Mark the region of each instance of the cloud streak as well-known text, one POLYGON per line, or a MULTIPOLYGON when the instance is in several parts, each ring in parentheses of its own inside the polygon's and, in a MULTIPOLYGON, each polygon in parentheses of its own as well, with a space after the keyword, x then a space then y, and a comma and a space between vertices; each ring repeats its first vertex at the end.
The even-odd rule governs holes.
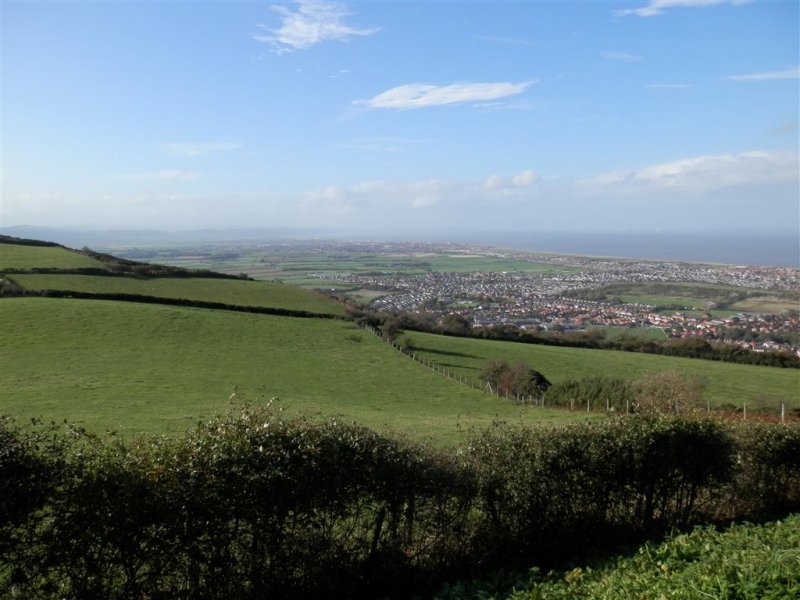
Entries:
POLYGON ((645 6, 640 8, 619 10, 615 11, 615 15, 622 16, 634 15, 641 17, 651 17, 661 15, 664 11, 674 8, 697 8, 728 4, 735 6, 746 4, 753 0, 652 0, 645 6))
POLYGON ((604 51, 600 52, 600 56, 605 60, 620 62, 638 62, 644 59, 640 56, 624 52, 614 51, 604 51))
POLYGON ((800 158, 796 152, 759 150, 735 154, 697 156, 649 166, 639 169, 621 170, 604 173, 579 183, 579 187, 585 190, 607 191, 611 188, 618 193, 644 194, 648 191, 673 191, 691 193, 702 193, 730 187, 792 183, 798 180, 800 158))
POLYGON ((280 54, 309 48, 317 44, 328 41, 345 42, 356 36, 369 36, 380 30, 375 27, 359 28, 347 24, 343 21, 352 14, 343 3, 306 0, 298 0, 296 10, 281 5, 271 6, 272 10, 281 16, 281 27, 274 29, 262 25, 258 25, 269 33, 252 35, 255 40, 272 46, 274 52, 280 54))
POLYGON ((800 66, 792 68, 778 71, 759 72, 741 75, 734 75, 726 77, 725 79, 733 81, 757 81, 780 80, 800 79, 800 66))
POLYGON ((453 105, 474 102, 485 102, 519 94, 538 81, 532 80, 517 83, 507 82, 479 83, 459 83, 447 85, 435 85, 416 83, 398 86, 390 89, 367 100, 356 100, 352 104, 374 108, 404 110, 438 106, 453 105))

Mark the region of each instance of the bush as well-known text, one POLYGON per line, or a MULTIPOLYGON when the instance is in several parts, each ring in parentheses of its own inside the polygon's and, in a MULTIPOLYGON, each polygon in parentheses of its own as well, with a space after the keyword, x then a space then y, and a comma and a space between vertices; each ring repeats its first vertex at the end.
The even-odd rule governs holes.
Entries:
POLYGON ((281 413, 245 408, 202 425, 180 438, 142 437, 129 444, 94 437, 68 427, 21 429, 8 420, 0 421, 0 598, 124 598, 401 597, 440 585, 442 580, 498 565, 533 564, 556 567, 591 549, 606 550, 678 527, 719 518, 761 518, 800 509, 800 426, 742 423, 731 426, 720 421, 647 415, 553 429, 512 427, 500 424, 473 437, 468 447, 449 454, 350 424, 282 418, 281 413))

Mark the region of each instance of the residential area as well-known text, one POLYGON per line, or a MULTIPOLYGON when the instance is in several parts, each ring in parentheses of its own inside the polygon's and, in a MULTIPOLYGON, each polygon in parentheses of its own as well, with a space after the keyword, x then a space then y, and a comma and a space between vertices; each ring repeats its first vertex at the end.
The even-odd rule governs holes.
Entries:
POLYGON ((474 326, 509 324, 522 328, 555 332, 583 330, 599 327, 660 329, 668 337, 683 338, 698 336, 708 340, 736 344, 754 351, 783 350, 800 354, 800 269, 699 264, 682 262, 646 261, 508 252, 484 248, 458 249, 506 260, 529 261, 554 267, 549 271, 386 273, 313 273, 319 278, 365 289, 383 291, 384 295, 372 301, 371 306, 380 311, 425 312, 439 318, 455 313, 471 320, 474 326), (620 286, 636 289, 670 289, 670 283, 696 292, 699 298, 637 297, 632 293, 610 298, 594 297, 620 286))

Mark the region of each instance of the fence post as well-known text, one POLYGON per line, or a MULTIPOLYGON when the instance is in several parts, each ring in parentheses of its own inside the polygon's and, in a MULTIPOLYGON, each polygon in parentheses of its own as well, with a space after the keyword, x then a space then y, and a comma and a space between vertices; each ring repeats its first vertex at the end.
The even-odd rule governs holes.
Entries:
POLYGON ((743 402, 743 420, 746 420, 747 418, 746 402, 743 402))
POLYGON ((782 423, 785 422, 785 405, 783 402, 781 405, 781 421, 782 423))

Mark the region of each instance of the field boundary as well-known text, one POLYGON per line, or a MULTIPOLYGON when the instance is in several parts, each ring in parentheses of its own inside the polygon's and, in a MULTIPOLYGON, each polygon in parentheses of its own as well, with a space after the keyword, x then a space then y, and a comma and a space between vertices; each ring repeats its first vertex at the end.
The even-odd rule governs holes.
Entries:
POLYGON ((12 294, 6 294, 6 297, 38 297, 63 298, 115 301, 165 305, 172 306, 260 314, 301 318, 313 318, 339 320, 349 320, 344 316, 326 313, 271 307, 247 306, 205 301, 120 293, 97 293, 46 289, 37 291, 21 290, 12 294))

